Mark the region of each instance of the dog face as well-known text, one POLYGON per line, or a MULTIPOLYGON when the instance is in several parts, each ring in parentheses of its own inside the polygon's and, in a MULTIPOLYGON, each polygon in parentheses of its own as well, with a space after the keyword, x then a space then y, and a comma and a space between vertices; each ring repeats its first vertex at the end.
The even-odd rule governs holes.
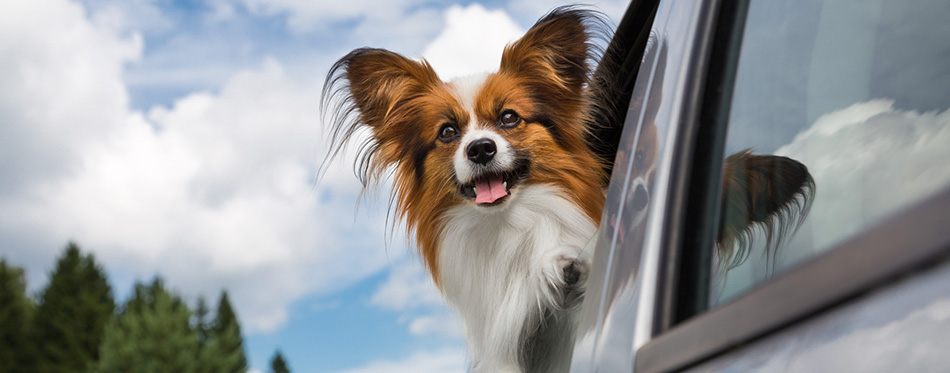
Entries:
POLYGON ((335 111, 333 139, 338 143, 346 141, 360 128, 368 128, 372 134, 358 161, 364 183, 389 172, 393 172, 396 212, 416 234, 417 243, 437 283, 437 238, 442 217, 448 209, 464 205, 489 213, 502 209, 518 196, 520 188, 537 184, 555 185, 593 221, 598 221, 603 204, 602 183, 603 167, 588 148, 584 137, 590 108, 587 93, 589 46, 585 24, 588 13, 567 9, 552 13, 543 18, 520 39, 505 49, 498 72, 459 79, 449 82, 442 81, 425 61, 416 61, 383 49, 357 49, 336 63, 328 76, 324 95, 340 99, 335 111))
POLYGON ((650 202, 650 191, 656 171, 658 151, 658 140, 656 127, 652 121, 645 123, 635 150, 631 156, 631 186, 628 190, 627 202, 629 207, 638 214, 646 209, 650 202))

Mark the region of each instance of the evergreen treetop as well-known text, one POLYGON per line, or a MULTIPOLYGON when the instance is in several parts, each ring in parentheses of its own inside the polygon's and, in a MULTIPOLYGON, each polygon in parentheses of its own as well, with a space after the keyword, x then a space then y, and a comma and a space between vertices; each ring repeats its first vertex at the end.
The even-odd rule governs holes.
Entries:
POLYGON ((276 350, 274 356, 271 360, 271 373, 290 373, 289 368, 280 350, 276 350))
POLYGON ((43 372, 84 371, 98 359, 99 347, 106 324, 112 318, 115 307, 111 288, 102 269, 96 262, 92 254, 82 255, 78 246, 71 241, 58 261, 47 286, 41 293, 30 333, 35 349, 35 370, 43 372))
POLYGON ((243 340, 239 324, 230 302, 226 291, 222 291, 217 308, 216 316, 211 328, 206 348, 201 352, 207 356, 213 356, 214 372, 244 372, 247 368, 247 362, 243 346, 243 340))
POLYGON ((26 285, 23 269, 8 265, 5 259, 0 259, 0 367, 5 367, 10 371, 24 371, 28 370, 30 351, 28 337, 28 326, 31 314, 35 306, 30 298, 26 296, 26 285))
POLYGON ((150 285, 136 284, 133 296, 126 304, 122 314, 109 324, 101 348, 102 356, 95 370, 99 372, 125 372, 130 373, 171 372, 194 373, 203 372, 198 359, 198 340, 196 331, 190 325, 191 313, 186 304, 177 296, 166 290, 161 279, 157 278, 150 285))

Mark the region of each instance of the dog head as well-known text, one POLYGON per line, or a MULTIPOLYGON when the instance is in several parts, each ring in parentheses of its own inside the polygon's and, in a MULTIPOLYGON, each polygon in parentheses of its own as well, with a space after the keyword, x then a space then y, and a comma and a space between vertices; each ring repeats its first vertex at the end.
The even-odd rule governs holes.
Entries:
POLYGON ((416 234, 417 242, 430 269, 434 273, 436 241, 441 216, 451 207, 468 206, 489 213, 501 210, 518 197, 519 189, 536 184, 556 185, 595 222, 599 219, 602 206, 602 166, 588 148, 585 140, 586 122, 591 109, 587 88, 592 50, 587 26, 594 18, 590 12, 567 7, 557 9, 538 21, 522 38, 505 48, 498 71, 444 82, 426 61, 416 61, 386 50, 365 48, 355 50, 336 62, 329 73, 324 90, 324 110, 335 101, 332 135, 334 153, 362 129, 368 129, 371 136, 362 147, 357 162, 358 173, 365 185, 391 172, 393 176, 396 212, 416 234))

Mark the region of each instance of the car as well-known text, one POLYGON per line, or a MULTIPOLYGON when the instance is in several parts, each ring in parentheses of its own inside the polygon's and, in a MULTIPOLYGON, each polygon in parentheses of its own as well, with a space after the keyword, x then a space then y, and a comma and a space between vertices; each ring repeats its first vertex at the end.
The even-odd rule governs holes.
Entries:
POLYGON ((571 372, 752 371, 950 371, 950 183, 950 3, 945 0, 633 0, 606 51, 614 63, 602 63, 594 78, 607 79, 618 89, 604 106, 614 108, 615 123, 600 133, 614 162, 603 217, 592 245, 592 267, 570 368, 571 372), (723 257, 715 247, 723 222, 723 158, 744 150, 787 157, 807 166, 815 183, 813 193, 770 223, 754 225, 737 256, 723 257))

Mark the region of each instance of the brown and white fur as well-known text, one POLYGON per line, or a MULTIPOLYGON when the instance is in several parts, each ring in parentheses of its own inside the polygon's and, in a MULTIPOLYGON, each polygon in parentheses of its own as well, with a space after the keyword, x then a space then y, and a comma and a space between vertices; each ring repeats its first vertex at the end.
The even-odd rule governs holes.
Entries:
POLYGON ((574 8, 559 8, 538 21, 522 38, 505 48, 498 72, 443 82, 429 65, 383 49, 358 49, 339 60, 328 74, 324 105, 336 98, 333 140, 338 147, 362 128, 370 128, 372 137, 362 148, 360 169, 364 184, 392 171, 396 214, 406 222, 432 278, 463 322, 474 370, 478 372, 550 371, 568 364, 573 336, 573 311, 579 305, 589 266, 583 248, 595 231, 604 202, 603 167, 585 143, 586 122, 591 108, 587 90, 591 52, 587 26, 592 13, 574 8))
POLYGON ((590 149, 585 139, 594 108, 589 65, 593 58, 589 25, 600 18, 577 8, 563 6, 543 17, 520 39, 504 49, 499 71, 443 82, 429 65, 383 49, 354 49, 332 66, 324 90, 324 110, 334 102, 332 140, 334 153, 366 128, 371 136, 362 145, 357 167, 364 185, 391 174, 397 218, 404 221, 435 284, 463 321, 474 372, 544 372, 565 370, 570 360, 576 311, 581 300, 589 268, 588 254, 582 250, 597 228, 604 203, 605 165, 590 149))

